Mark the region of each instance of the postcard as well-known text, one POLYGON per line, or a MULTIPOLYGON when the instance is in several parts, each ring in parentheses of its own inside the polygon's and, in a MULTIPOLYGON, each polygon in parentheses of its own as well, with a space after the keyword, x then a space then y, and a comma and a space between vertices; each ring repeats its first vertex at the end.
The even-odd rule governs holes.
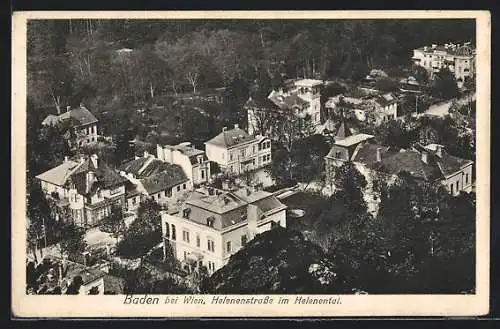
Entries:
POLYGON ((265 11, 17 12, 13 13, 12 91, 12 317, 19 318, 197 317, 474 316, 489 313, 490 159, 490 97, 491 23, 488 11, 421 11, 265 11))

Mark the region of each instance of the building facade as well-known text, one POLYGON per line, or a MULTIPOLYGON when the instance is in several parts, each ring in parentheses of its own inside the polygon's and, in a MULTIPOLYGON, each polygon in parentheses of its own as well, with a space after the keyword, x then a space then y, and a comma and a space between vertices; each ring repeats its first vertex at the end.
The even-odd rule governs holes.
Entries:
POLYGON ((415 64, 425 68, 429 73, 431 78, 442 68, 448 68, 455 76, 459 85, 465 81, 465 78, 473 76, 475 73, 475 65, 476 51, 474 47, 472 47, 470 42, 461 45, 450 43, 442 45, 438 45, 434 44, 430 46, 426 46, 413 50, 413 55, 412 60, 415 64))
POLYGON ((396 120, 398 116, 398 101, 394 94, 390 93, 384 93, 386 94, 375 95, 371 95, 363 97, 352 97, 340 95, 329 98, 325 105, 325 109, 327 113, 331 113, 331 111, 337 111, 341 110, 346 111, 352 111, 356 119, 363 122, 368 122, 374 125, 379 125, 390 120, 396 120))
POLYGON ((262 136, 251 136, 236 124, 233 129, 228 130, 224 127, 222 132, 218 135, 205 143, 206 149, 206 154, 209 160, 218 164, 222 171, 226 172, 233 175, 240 175, 246 172, 264 167, 271 163, 271 142, 269 138, 262 136))
POLYGON ((128 184, 126 188, 126 203, 128 211, 135 211, 138 209, 140 202, 149 197, 162 206, 167 208, 175 206, 179 200, 185 197, 193 188, 192 183, 185 174, 181 166, 164 162, 156 158, 147 152, 142 156, 123 164, 118 168, 120 175, 128 180, 128 184))
POLYGON ((188 141, 174 146, 168 145, 160 146, 162 145, 157 145, 157 158, 162 161, 172 164, 175 164, 181 166, 189 180, 190 180, 193 186, 197 186, 209 182, 211 174, 210 171, 210 162, 204 151, 196 149, 188 141))
POLYGON ((375 211, 379 201, 378 197, 372 188, 373 178, 381 175, 390 182, 402 172, 406 172, 415 179, 444 185, 451 195, 456 195, 463 191, 468 192, 472 191, 473 177, 473 162, 448 154, 442 145, 432 144, 425 146, 418 144, 407 150, 395 150, 390 147, 374 144, 374 136, 363 134, 352 134, 344 122, 340 128, 333 146, 325 159, 326 176, 329 181, 333 181, 336 167, 340 167, 346 162, 352 162, 365 177, 368 183, 365 193, 365 200, 368 204, 370 210, 375 211))
POLYGON ((98 225, 101 220, 110 214, 113 206, 117 206, 122 209, 126 209, 126 198, 125 189, 126 179, 122 177, 101 160, 94 154, 89 157, 83 157, 78 161, 69 160, 67 157, 62 164, 43 173, 37 176, 42 188, 46 195, 56 201, 57 205, 70 211, 74 224, 84 227, 92 227, 98 225))
POLYGON ((191 269, 202 266, 206 267, 210 275, 227 263, 230 257, 243 247, 258 234, 269 230, 275 226, 286 227, 286 206, 279 201, 272 193, 248 188, 244 188, 233 192, 211 189, 204 192, 194 192, 191 199, 185 202, 181 210, 174 213, 162 212, 162 230, 164 242, 164 248, 169 245, 176 258, 191 269))
POLYGON ((96 143, 99 137, 98 130, 98 120, 87 108, 80 104, 80 107, 72 109, 69 105, 66 109, 66 112, 62 113, 58 113, 58 115, 49 115, 42 121, 42 125, 49 126, 58 124, 66 121, 70 122, 70 131, 68 131, 65 136, 72 147, 76 147, 96 143))
POLYGON ((322 80, 306 79, 300 79, 292 82, 285 88, 274 90, 268 95, 267 100, 248 100, 246 108, 247 112, 248 132, 251 136, 257 133, 266 134, 268 131, 263 131, 260 121, 265 120, 274 113, 267 115, 267 113, 263 115, 261 112, 290 113, 297 116, 302 117, 309 115, 314 126, 318 126, 323 122, 320 98, 324 84, 322 80))

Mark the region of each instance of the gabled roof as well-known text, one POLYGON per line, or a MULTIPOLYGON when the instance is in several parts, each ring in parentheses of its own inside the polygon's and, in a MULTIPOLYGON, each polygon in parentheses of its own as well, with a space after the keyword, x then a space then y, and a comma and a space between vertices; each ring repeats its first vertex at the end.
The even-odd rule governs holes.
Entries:
POLYGON ((63 186, 66 182, 72 172, 80 163, 69 160, 47 171, 36 176, 40 180, 59 186, 63 186))
POLYGON ((166 164, 167 166, 162 171, 143 179, 141 179, 141 183, 148 194, 152 194, 163 191, 167 189, 183 183, 187 182, 188 180, 183 170, 180 166, 172 164, 166 164))
POLYGON ((309 104, 309 102, 303 99, 295 93, 289 94, 282 94, 275 91, 272 91, 268 97, 273 103, 281 109, 291 109, 295 107, 302 107, 308 104, 309 104))
POLYGON ((107 188, 122 184, 124 184, 127 180, 116 172, 105 163, 98 159, 97 160, 97 168, 89 157, 80 162, 77 162, 69 160, 56 167, 49 170, 35 177, 39 179, 59 186, 63 186, 67 183, 73 183, 79 194, 86 195, 96 190, 98 187, 103 188, 107 188), (91 182, 87 182, 87 173, 90 171, 95 174, 95 179, 91 182))
POLYGON ((123 177, 101 160, 97 158, 97 167, 95 166, 93 161, 88 157, 70 176, 71 181, 75 186, 79 194, 83 195, 87 195, 94 192, 98 188, 108 188, 126 183, 127 179, 123 177), (95 175, 95 180, 92 182, 87 182, 87 173, 92 171, 95 175))
POLYGON ((404 171, 416 178, 432 181, 444 178, 458 172, 465 166, 472 164, 472 161, 449 155, 442 147, 441 152, 441 156, 438 155, 436 145, 432 144, 427 146, 416 144, 411 150, 402 150, 398 152, 391 150, 389 147, 366 143, 362 145, 351 161, 362 163, 372 169, 390 174, 398 174, 404 171), (377 162, 376 153, 380 148, 381 157, 380 162, 377 162), (422 152, 427 152, 427 163, 422 160, 422 152))
POLYGON ((208 141, 204 144, 209 144, 226 147, 227 148, 231 147, 251 141, 255 139, 252 135, 251 137, 246 131, 236 127, 234 129, 222 131, 221 133, 208 141))
POLYGON ((72 109, 57 116, 58 115, 49 114, 42 122, 43 125, 55 125, 62 121, 69 119, 73 119, 81 125, 84 125, 93 123, 98 122, 97 118, 85 107, 83 105, 77 108, 72 109))

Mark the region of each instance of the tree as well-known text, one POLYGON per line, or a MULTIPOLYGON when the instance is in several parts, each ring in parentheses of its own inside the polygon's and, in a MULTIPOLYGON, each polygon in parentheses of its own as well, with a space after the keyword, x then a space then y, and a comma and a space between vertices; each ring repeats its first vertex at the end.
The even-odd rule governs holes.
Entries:
POLYGON ((27 236, 28 250, 31 251, 36 261, 37 261, 37 250, 40 249, 41 255, 43 257, 42 247, 40 245, 41 241, 46 238, 47 231, 49 231, 53 224, 53 219, 51 215, 52 213, 50 205, 45 196, 45 195, 38 182, 31 182, 29 188, 29 193, 27 203, 27 236))
POLYGON ((117 253, 128 258, 137 258, 143 256, 161 241, 161 220, 160 213, 161 207, 153 199, 147 199, 139 205, 138 212, 138 216, 136 220, 132 222, 120 241, 117 246, 117 253))
POLYGON ((343 201, 347 208, 355 214, 361 214, 366 212, 367 207, 363 195, 363 190, 367 185, 367 181, 363 174, 360 172, 352 162, 346 162, 335 171, 334 179, 334 183, 336 191, 334 195, 335 199, 343 201))
POLYGON ((410 70, 410 74, 415 78, 418 83, 426 85, 429 81, 429 74, 425 68, 419 65, 413 65, 410 70))
POLYGON ((71 295, 76 295, 80 294, 80 289, 83 284, 83 280, 81 276, 79 275, 77 276, 75 276, 71 281, 71 282, 66 291, 66 294, 71 295))
POLYGON ((82 253, 86 249, 87 245, 85 239, 85 230, 69 221, 59 220, 56 224, 54 228, 54 236, 57 246, 59 252, 61 256, 76 256, 82 253))
POLYGON ((296 175, 299 165, 296 160, 295 153, 297 149, 298 141, 313 135, 314 133, 314 127, 312 124, 311 117, 307 115, 303 117, 295 115, 294 113, 284 113, 277 118, 276 117, 274 135, 271 137, 278 145, 273 157, 274 159, 271 169, 271 173, 275 179, 282 181, 293 181, 297 175, 296 175), (276 155, 280 153, 281 151, 281 155, 276 155))
POLYGON ((399 83, 396 81, 390 78, 380 78, 382 79, 378 79, 375 83, 375 88, 383 92, 394 92, 399 90, 399 83))
POLYGON ((113 204, 110 214, 101 221, 100 229, 104 232, 111 233, 116 239, 123 233, 126 228, 125 223, 123 216, 123 212, 120 206, 114 205, 113 204))
POLYGON ((453 74, 450 70, 446 68, 442 68, 436 75, 433 82, 432 89, 432 94, 437 97, 448 100, 449 99, 457 97, 459 95, 459 91, 457 83, 453 74))

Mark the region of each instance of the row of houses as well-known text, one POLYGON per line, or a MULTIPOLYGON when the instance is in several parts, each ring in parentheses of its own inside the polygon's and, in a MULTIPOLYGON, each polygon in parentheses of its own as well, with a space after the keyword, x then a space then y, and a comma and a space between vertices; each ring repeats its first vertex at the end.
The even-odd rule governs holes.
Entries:
POLYGON ((457 157, 448 153, 442 145, 434 144, 424 145, 416 144, 409 149, 393 149, 387 146, 379 145, 375 142, 375 136, 361 133, 353 133, 346 122, 342 122, 335 138, 334 144, 325 158, 325 168, 327 180, 332 181, 335 173, 335 168, 342 166, 345 162, 352 162, 365 177, 367 181, 367 188, 364 195, 371 211, 376 212, 380 199, 376 192, 372 189, 374 177, 382 176, 391 183, 399 173, 407 172, 414 180, 440 184, 444 186, 451 195, 457 195, 462 191, 471 192, 473 184, 473 161, 457 157))

